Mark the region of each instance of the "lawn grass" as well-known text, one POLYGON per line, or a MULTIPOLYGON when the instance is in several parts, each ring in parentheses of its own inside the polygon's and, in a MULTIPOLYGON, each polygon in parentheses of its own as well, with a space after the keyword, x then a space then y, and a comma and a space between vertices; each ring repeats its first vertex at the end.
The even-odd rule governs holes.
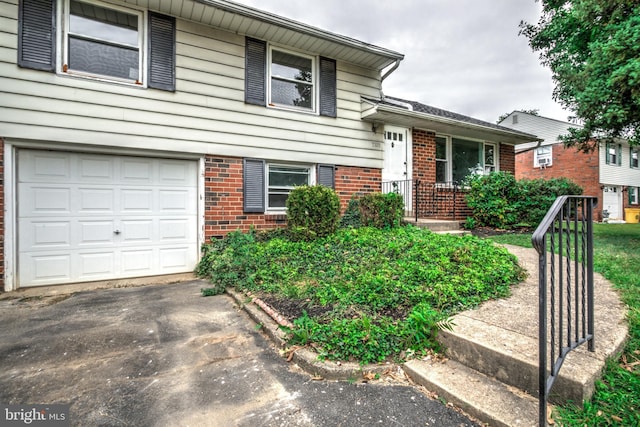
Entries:
POLYGON ((386 230, 371 228, 343 229, 325 238, 312 241, 294 241, 288 236, 276 233, 265 238, 255 233, 232 233, 222 241, 213 242, 206 249, 197 273, 211 279, 215 286, 232 286, 241 291, 248 290, 276 302, 281 299, 306 311, 297 314, 289 334, 290 344, 312 345, 322 357, 334 360, 350 360, 366 363, 398 359, 409 350, 419 352, 429 349, 437 350, 436 332, 451 314, 476 306, 486 300, 509 295, 510 286, 521 281, 524 273, 512 254, 490 241, 470 236, 461 237, 437 234, 411 226, 386 230))
MULTIPOLYGON (((592 400, 580 406, 568 405, 557 409, 561 425, 574 426, 604 426, 613 425, 636 426, 640 425, 640 224, 594 224, 594 269, 611 282, 620 292, 621 298, 628 305, 629 339, 623 353, 619 359, 610 361, 605 368, 602 380, 598 382, 592 400)), ((531 235, 527 234, 495 236, 491 238, 496 242, 531 247, 531 235)))

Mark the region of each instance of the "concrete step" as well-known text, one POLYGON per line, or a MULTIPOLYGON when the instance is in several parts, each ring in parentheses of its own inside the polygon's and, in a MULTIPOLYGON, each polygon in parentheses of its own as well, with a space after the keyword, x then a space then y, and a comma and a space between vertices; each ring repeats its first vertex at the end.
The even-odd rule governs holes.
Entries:
MULTIPOLYGON (((446 353, 448 357, 470 368, 506 384, 523 390, 533 396, 538 396, 538 340, 531 337, 508 329, 508 324, 498 326, 463 315, 453 316, 454 331, 439 331, 439 340, 447 349, 446 353)), ((583 346, 569 354, 551 391, 549 398, 551 402, 562 404, 569 401, 581 402, 590 398, 594 390, 594 383, 604 366, 604 361, 596 357, 583 346)))
POLYGON ((460 230, 460 221, 443 220, 429 219, 424 219, 420 218, 416 223, 415 218, 406 218, 405 221, 416 226, 421 228, 425 228, 435 232, 454 232, 460 230))
POLYGON ((403 365, 406 374, 416 383, 437 394, 441 398, 460 408, 470 415, 491 426, 518 427, 538 426, 538 403, 537 399, 467 367, 457 361, 449 360, 444 362, 416 360, 411 360, 403 365))

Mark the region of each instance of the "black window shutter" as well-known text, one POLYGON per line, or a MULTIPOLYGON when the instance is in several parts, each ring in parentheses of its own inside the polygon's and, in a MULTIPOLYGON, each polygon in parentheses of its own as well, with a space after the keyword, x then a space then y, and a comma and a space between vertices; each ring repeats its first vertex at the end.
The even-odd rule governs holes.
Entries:
POLYGON ((243 182, 244 204, 244 212, 259 213, 263 213, 265 210, 265 187, 264 183, 265 177, 265 164, 264 160, 254 159, 244 159, 243 164, 243 182))
POLYGON ((267 58, 266 51, 266 42, 246 37, 245 65, 245 102, 251 104, 266 106, 266 62, 267 58))
POLYGON ((150 11, 148 21, 148 87, 170 91, 175 91, 175 47, 176 43, 175 38, 175 18, 151 12, 150 11))
POLYGON ((617 147, 617 166, 621 166, 622 164, 622 148, 621 144, 618 144, 617 147))
POLYGON ((607 141, 607 143, 605 143, 605 156, 606 164, 610 164, 611 160, 610 159, 610 145, 607 141))
POLYGON ((320 115, 324 116, 333 117, 337 117, 337 92, 336 61, 328 58, 320 57, 320 115))
POLYGON ((18 66, 26 68, 30 68, 47 71, 55 72, 56 46, 56 0, 22 0, 19 4, 18 45, 18 66))
POLYGON ((330 188, 335 189, 335 166, 333 165, 320 164, 318 167, 318 177, 317 181, 319 185, 326 186, 330 188))

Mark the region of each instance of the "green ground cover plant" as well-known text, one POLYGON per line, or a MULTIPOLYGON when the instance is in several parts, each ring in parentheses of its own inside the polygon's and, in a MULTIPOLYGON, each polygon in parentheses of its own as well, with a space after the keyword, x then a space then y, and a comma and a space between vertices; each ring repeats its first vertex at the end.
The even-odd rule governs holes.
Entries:
POLYGON ((473 307, 488 299, 509 296, 510 286, 524 279, 524 274, 515 257, 489 240, 468 236, 441 235, 410 226, 380 230, 375 228, 344 228, 326 237, 310 241, 291 241, 284 230, 268 234, 232 232, 227 238, 207 245, 197 273, 210 279, 214 287, 229 286, 241 291, 250 291, 269 299, 290 301, 300 310, 289 332, 290 344, 312 345, 322 358, 367 363, 403 358, 407 351, 422 352, 428 349, 438 350, 436 335, 438 328, 447 327, 447 318, 456 312, 473 307))
MULTIPOLYGON (((619 359, 609 361, 601 379, 596 385, 596 390, 592 399, 580 405, 567 405, 558 409, 559 425, 574 426, 640 426, 640 224, 594 224, 594 269, 610 281, 620 292, 621 298, 628 307, 629 339, 622 354, 619 359)), ((531 234, 509 235, 491 237, 496 242, 531 247, 531 234)))

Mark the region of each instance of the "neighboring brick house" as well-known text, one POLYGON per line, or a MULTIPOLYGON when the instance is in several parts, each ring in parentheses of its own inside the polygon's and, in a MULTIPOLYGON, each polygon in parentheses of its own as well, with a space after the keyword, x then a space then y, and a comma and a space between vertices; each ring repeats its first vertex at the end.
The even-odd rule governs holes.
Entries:
POLYGON ((568 129, 579 125, 518 111, 514 111, 500 122, 500 125, 522 131, 536 134, 543 140, 539 143, 525 144, 516 148, 516 179, 552 178, 567 177, 583 188, 583 194, 598 197, 598 205, 595 212, 595 218, 599 221, 604 220, 620 221, 624 219, 625 207, 639 207, 640 168, 638 163, 639 147, 630 147, 626 141, 620 140, 613 143, 602 143, 591 153, 581 152, 574 148, 566 148, 558 138, 568 133, 568 129))
POLYGON ((414 215, 417 207, 418 217, 461 220, 472 214, 465 202, 465 192, 461 184, 469 174, 485 174, 495 171, 504 171, 515 173, 515 148, 539 139, 533 134, 511 129, 463 115, 412 101, 387 96, 381 99, 364 99, 363 119, 375 123, 385 123, 384 167, 382 173, 383 186, 389 191, 401 186, 408 215, 414 215), (415 181, 420 181, 416 199, 415 181), (401 182, 407 183, 403 188, 401 182))

